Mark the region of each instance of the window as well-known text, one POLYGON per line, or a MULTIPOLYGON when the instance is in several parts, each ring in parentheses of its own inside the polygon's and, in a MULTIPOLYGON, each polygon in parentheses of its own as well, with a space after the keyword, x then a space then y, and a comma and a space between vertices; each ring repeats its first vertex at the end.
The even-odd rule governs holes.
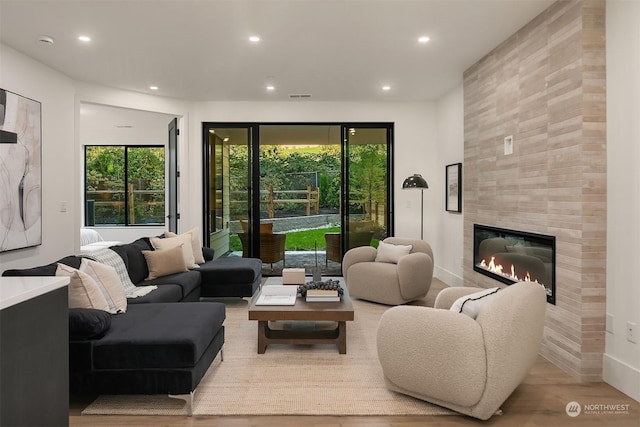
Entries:
POLYGON ((85 226, 128 225, 165 225, 165 161, 164 146, 85 146, 85 226))

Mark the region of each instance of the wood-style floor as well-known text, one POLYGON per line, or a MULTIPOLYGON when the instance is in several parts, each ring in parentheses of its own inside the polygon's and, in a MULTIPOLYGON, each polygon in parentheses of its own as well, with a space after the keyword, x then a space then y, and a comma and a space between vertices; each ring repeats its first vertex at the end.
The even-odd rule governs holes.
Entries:
MULTIPOLYGON (((176 426, 227 427, 277 426, 292 427, 297 426, 320 427, 379 427, 460 426, 466 425, 547 427, 560 426, 599 427, 605 426, 626 427, 640 427, 640 404, 634 400, 605 383, 581 383, 540 356, 525 380, 514 392, 502 406, 503 413, 483 422, 466 416, 370 416, 347 417, 343 416, 252 416, 242 417, 198 416, 188 417, 166 416, 82 416, 81 411, 92 401, 91 397, 72 396, 69 413, 70 427, 136 426, 141 427, 176 426), (574 418, 568 416, 565 410, 567 404, 574 401, 584 405, 596 405, 591 413, 583 413, 574 418), (627 405, 628 410, 615 414, 597 412, 598 405, 627 405)), ((431 306, 439 290, 447 285, 435 280, 426 298, 416 304, 431 306)))

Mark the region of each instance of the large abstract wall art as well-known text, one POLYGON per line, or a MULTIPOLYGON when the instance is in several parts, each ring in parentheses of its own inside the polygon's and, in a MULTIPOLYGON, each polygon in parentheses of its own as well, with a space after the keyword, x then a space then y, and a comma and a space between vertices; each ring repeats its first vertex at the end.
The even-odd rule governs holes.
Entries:
POLYGON ((41 136, 41 103, 0 88, 0 252, 39 245, 42 243, 42 203, 41 180, 42 175, 41 136))

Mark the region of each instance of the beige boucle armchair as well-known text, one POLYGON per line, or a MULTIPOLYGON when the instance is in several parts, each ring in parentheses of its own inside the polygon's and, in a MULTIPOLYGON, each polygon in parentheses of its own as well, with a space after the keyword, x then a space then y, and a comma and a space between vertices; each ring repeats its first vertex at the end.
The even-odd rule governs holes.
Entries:
POLYGON ((342 264, 343 274, 350 296, 389 305, 397 305, 406 303, 426 296, 432 281, 434 264, 431 246, 423 240, 393 237, 388 237, 382 241, 394 245, 413 245, 410 253, 400 258, 396 264, 375 261, 377 252, 376 248, 369 246, 364 246, 353 248, 346 252, 342 264))
POLYGON ((453 410, 483 420, 490 418, 523 380, 537 357, 542 339, 546 304, 546 293, 543 286, 530 282, 519 282, 501 290, 483 307, 475 320, 465 315, 447 310, 458 297, 475 292, 480 288, 448 288, 438 294, 434 308, 411 306, 394 307, 386 311, 381 318, 377 334, 377 350, 388 388, 453 410))

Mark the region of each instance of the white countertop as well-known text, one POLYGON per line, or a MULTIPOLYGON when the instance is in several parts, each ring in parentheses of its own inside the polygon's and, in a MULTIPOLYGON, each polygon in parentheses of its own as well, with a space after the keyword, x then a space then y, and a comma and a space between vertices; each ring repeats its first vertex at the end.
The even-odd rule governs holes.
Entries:
POLYGON ((0 277, 0 310, 16 305, 20 303, 68 285, 70 280, 70 277, 59 277, 55 276, 37 277, 19 276, 21 277, 0 277))

